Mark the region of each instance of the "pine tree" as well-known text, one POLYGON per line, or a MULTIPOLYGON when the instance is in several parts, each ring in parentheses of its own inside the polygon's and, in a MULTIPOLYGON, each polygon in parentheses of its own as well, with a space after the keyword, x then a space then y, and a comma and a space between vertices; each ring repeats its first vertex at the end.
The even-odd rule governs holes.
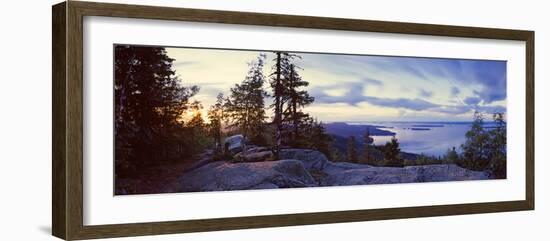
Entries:
POLYGON ((282 100, 281 102, 282 94, 282 87, 281 74, 282 70, 281 65, 281 53, 277 51, 276 55, 276 59, 275 72, 271 74, 275 78, 272 78, 271 85, 273 89, 274 107, 274 121, 276 130, 275 137, 274 159, 279 159, 281 144, 281 139, 282 117, 282 100))
POLYGON ((475 111, 474 116, 474 120, 472 124, 471 129, 465 134, 466 138, 466 142, 461 146, 463 150, 464 159, 464 165, 468 168, 474 170, 484 170, 488 167, 489 161, 489 136, 487 132, 483 129, 484 123, 484 118, 482 113, 475 111))
POLYGON ((347 158, 348 162, 352 162, 353 163, 357 162, 356 142, 354 136, 350 136, 348 139, 347 148, 347 158))
POLYGON ((290 146, 299 147, 304 143, 300 143, 302 136, 300 132, 300 127, 307 119, 309 115, 302 111, 302 108, 310 104, 314 101, 313 97, 309 95, 307 91, 301 88, 309 86, 309 82, 303 80, 296 70, 297 68, 294 64, 290 64, 288 74, 283 82, 283 89, 282 102, 287 105, 283 112, 283 120, 284 126, 290 127, 285 131, 288 141, 286 141, 290 146))
POLYGON ((308 116, 300 128, 305 131, 302 137, 304 139, 305 143, 304 147, 313 149, 322 152, 327 158, 332 159, 331 145, 332 139, 330 135, 326 133, 326 131, 322 123, 308 116))
POLYGON ((222 93, 218 93, 216 103, 210 107, 208 111, 209 127, 209 134, 213 137, 216 151, 219 152, 221 151, 222 124, 225 118, 224 107, 224 98, 222 93))
POLYGON ((273 100, 272 108, 274 109, 274 115, 273 122, 275 126, 275 137, 274 146, 273 150, 275 159, 279 158, 280 149, 282 144, 283 132, 283 116, 285 97, 285 87, 290 75, 290 66, 293 59, 297 57, 296 55, 285 52, 275 52, 276 57, 274 60, 275 64, 272 68, 273 71, 270 75, 271 79, 270 84, 272 89, 274 102, 273 100))
POLYGON ((267 97, 267 92, 262 88, 265 81, 265 77, 263 74, 263 70, 265 55, 261 54, 256 61, 249 63, 250 68, 244 80, 230 89, 230 95, 225 105, 227 109, 232 125, 242 131, 243 136, 257 142, 262 142, 262 130, 266 116, 264 106, 264 98, 267 97))
MULTIPOLYGON (((158 162, 168 158, 162 154, 176 146, 181 146, 180 141, 176 138, 181 129, 180 116, 189 109, 191 104, 189 99, 199 91, 198 86, 185 87, 181 86, 180 81, 172 68, 173 60, 167 54, 165 48, 155 47, 143 47, 124 45, 115 45, 114 74, 115 112, 115 162, 118 167, 129 168, 158 162), (159 150, 155 154, 151 149, 159 150)), ((119 169, 116 174, 120 174, 119 169)))
POLYGON ((386 161, 386 166, 401 167, 402 167, 404 163, 400 156, 400 151, 398 139, 394 136, 395 137, 392 137, 391 141, 386 143, 383 149, 384 157, 386 161))
POLYGON ((193 86, 189 88, 182 87, 179 80, 172 69, 172 64, 174 60, 168 57, 165 48, 127 46, 116 46, 115 51, 115 89, 117 120, 134 121, 139 125, 143 127, 148 126, 154 126, 166 124, 174 124, 181 114, 188 109, 189 99, 196 94, 199 90, 197 86, 193 86))
POLYGON ((199 139, 204 136, 203 135, 203 134, 206 129, 206 125, 201 112, 202 106, 199 105, 194 109, 193 114, 190 120, 185 123, 185 127, 187 127, 189 131, 189 135, 191 139, 191 143, 195 143, 199 144, 199 139))
POLYGON ((446 160, 448 164, 457 164, 459 161, 459 154, 457 152, 455 147, 453 145, 452 149, 448 149, 446 154, 445 157, 446 160))
POLYGON ((370 146, 373 141, 373 140, 370 136, 370 132, 368 126, 367 128, 364 135, 364 150, 363 163, 369 164, 372 163, 371 160, 371 154, 370 152, 371 146, 370 146))
POLYGON ((506 124, 504 121, 504 113, 496 113, 492 116, 495 123, 495 128, 491 130, 488 134, 490 139, 490 147, 489 145, 490 153, 490 159, 489 168, 492 174, 496 178, 506 178, 506 145, 507 141, 506 134, 506 124))

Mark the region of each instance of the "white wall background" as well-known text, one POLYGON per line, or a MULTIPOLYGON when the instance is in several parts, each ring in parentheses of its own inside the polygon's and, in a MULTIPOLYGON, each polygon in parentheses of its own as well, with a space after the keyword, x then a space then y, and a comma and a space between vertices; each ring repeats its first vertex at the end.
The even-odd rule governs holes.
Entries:
MULTIPOLYGON (((547 23, 550 19, 545 1, 526 0, 520 1, 482 1, 470 0, 454 1, 420 0, 412 1, 402 0, 364 1, 266 0, 260 1, 244 0, 222 1, 209 0, 193 1, 178 1, 170 0, 158 1, 132 0, 123 2, 199 8, 278 13, 413 22, 536 30, 536 145, 536 210, 529 212, 503 213, 430 218, 276 228, 129 238, 119 240, 186 240, 190 241, 245 240, 417 240, 547 240, 550 236, 547 229, 550 218, 550 184, 548 154, 543 152, 547 141, 545 136, 550 134, 545 121, 550 115, 545 105, 550 99, 545 90, 549 90, 550 69, 544 68, 550 64, 550 28, 547 23)), ((58 1, 5 1, 0 11, 0 62, 0 174, 0 240, 57 240, 49 234, 51 229, 51 59, 51 5, 58 1)))

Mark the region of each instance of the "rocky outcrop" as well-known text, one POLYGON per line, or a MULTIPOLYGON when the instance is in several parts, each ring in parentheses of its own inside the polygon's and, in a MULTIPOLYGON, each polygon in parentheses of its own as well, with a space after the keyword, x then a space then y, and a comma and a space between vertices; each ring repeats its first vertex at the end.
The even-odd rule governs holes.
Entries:
POLYGON ((303 187, 316 186, 317 184, 300 160, 291 160, 282 160, 267 162, 237 163, 231 163, 220 161, 211 163, 194 170, 186 173, 178 180, 181 192, 215 191, 276 188, 282 188, 303 187))
POLYGON ((481 180, 490 178, 487 173, 468 170, 453 164, 448 164, 401 167, 378 167, 361 164, 338 162, 330 162, 325 155, 317 151, 305 149, 283 149, 280 154, 282 160, 274 161, 261 160, 271 156, 271 152, 264 148, 255 147, 237 155, 241 161, 253 161, 251 162, 238 162, 234 163, 221 161, 210 163, 185 173, 179 178, 180 191, 185 192, 235 190, 282 188, 299 187, 356 185, 402 183, 474 180, 481 180))
POLYGON ((333 163, 323 170, 327 175, 325 178, 321 179, 320 186, 360 185, 371 184, 413 183, 424 182, 453 181, 476 180, 483 180, 489 178, 487 173, 483 172, 478 172, 465 169, 453 164, 428 165, 403 167, 404 168, 394 167, 375 167, 366 165, 347 163, 333 163))

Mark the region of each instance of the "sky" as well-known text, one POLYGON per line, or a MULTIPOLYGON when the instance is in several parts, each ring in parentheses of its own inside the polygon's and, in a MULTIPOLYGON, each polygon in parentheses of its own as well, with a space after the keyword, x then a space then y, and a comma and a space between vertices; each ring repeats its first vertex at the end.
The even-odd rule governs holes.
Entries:
MULTIPOLYGON (((325 122, 364 122, 387 121, 468 121, 472 119, 475 109, 489 115, 495 112, 506 112, 506 61, 501 61, 385 56, 328 54, 316 53, 296 53, 302 58, 296 60, 295 64, 300 67, 299 73, 304 81, 308 81, 309 85, 306 89, 316 100, 304 110, 319 120, 325 122)), ((173 66, 183 86, 198 85, 201 91, 192 98, 201 102, 204 108, 203 113, 215 102, 218 92, 228 96, 230 88, 244 79, 248 69, 247 63, 255 60, 261 52, 267 55, 267 61, 264 68, 264 73, 267 77, 271 71, 275 56, 272 52, 183 48, 166 48, 168 56, 175 59, 173 66)), ((270 92, 269 86, 266 82, 265 89, 270 92)), ((270 103, 272 99, 266 99, 266 103, 270 103)))

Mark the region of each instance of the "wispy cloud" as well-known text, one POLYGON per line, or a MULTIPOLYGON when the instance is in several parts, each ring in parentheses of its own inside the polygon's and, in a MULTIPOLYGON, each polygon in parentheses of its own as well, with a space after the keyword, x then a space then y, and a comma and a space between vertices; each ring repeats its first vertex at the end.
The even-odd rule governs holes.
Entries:
POLYGON ((200 62, 196 61, 176 61, 174 65, 173 66, 174 68, 178 68, 184 66, 195 64, 197 64, 200 62))
POLYGON ((420 96, 426 98, 432 97, 433 93, 432 91, 429 91, 422 88, 418 88, 420 89, 418 91, 420 96))
POLYGON ((477 97, 468 97, 464 99, 464 103, 468 105, 478 105, 482 100, 481 98, 477 97))
MULTIPOLYGON (((358 83, 343 84, 348 91, 344 94, 340 96, 332 96, 325 93, 322 88, 316 88, 311 90, 312 95, 314 96, 317 103, 326 103, 330 104, 335 103, 343 103, 355 106, 356 105, 362 102, 366 102, 373 105, 385 107, 397 108, 401 108, 413 110, 423 110, 436 107, 439 105, 421 99, 391 98, 381 98, 373 96, 368 96, 364 95, 364 88, 368 88, 368 84, 358 83)), ((328 88, 334 88, 338 85, 335 85, 328 88)))
POLYGON ((459 95, 461 92, 459 88, 455 86, 452 86, 450 91, 450 95, 451 97, 455 97, 459 95))

